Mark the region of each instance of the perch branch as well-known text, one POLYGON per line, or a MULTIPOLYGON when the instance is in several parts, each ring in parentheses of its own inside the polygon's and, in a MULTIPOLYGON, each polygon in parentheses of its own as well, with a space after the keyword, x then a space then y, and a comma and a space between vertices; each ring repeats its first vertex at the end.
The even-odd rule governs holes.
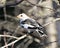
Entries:
POLYGON ((0 37, 8 37, 18 39, 18 37, 7 35, 0 35, 0 37))

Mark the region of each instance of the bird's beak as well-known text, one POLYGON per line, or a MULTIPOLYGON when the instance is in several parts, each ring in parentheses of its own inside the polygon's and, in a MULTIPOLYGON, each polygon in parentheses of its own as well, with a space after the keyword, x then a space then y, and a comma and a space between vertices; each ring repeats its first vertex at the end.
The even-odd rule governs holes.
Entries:
POLYGON ((20 16, 17 16, 17 18, 20 18, 20 16))

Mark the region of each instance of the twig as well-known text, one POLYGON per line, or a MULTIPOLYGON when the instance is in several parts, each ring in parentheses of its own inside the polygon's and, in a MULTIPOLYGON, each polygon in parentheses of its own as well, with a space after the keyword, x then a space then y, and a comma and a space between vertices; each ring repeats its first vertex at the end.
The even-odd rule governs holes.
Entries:
POLYGON ((5 5, 3 9, 4 11, 4 16, 6 22, 7 20, 7 16, 6 11, 6 7, 5 5))
POLYGON ((34 6, 36 6, 42 8, 50 9, 50 10, 54 11, 55 14, 56 12, 56 10, 51 8, 42 6, 37 4, 34 4, 30 2, 27 0, 26 0, 27 2, 34 6))
MULTIPOLYGON (((18 32, 16 31, 21 27, 19 26, 18 26, 15 31, 12 35, 12 36, 16 36, 14 35, 18 32)), ((9 38, 8 41, 9 42, 12 38, 9 38)))
MULTIPOLYGON (((7 44, 6 37, 4 37, 4 40, 6 46, 7 44)), ((4 30, 4 35, 6 35, 6 34, 4 30)), ((8 48, 7 46, 6 48, 8 48)))
POLYGON ((44 27, 57 21, 60 20, 60 18, 57 18, 53 20, 52 21, 47 23, 41 26, 43 26, 44 27))
POLYGON ((0 37, 8 37, 18 39, 18 37, 7 35, 0 35, 0 37))
POLYGON ((14 44, 13 43, 11 48, 14 48, 14 44))
POLYGON ((26 34, 20 37, 16 40, 12 42, 7 45, 0 47, 0 48, 4 48, 13 44, 26 37, 27 35, 26 34))
MULTIPOLYGON (((19 28, 21 27, 19 26, 18 26, 15 31, 14 34, 11 34, 14 36, 19 28)), ((12 38, 11 38, 7 41, 9 42, 12 38)), ((12 44, 12 48, 14 47, 14 44, 12 44)))

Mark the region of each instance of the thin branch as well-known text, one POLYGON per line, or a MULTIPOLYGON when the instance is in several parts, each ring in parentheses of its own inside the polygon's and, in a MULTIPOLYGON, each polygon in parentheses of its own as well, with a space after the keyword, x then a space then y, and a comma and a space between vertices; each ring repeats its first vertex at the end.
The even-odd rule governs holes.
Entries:
POLYGON ((16 40, 12 42, 7 45, 0 47, 0 48, 4 48, 13 44, 26 37, 28 36, 26 34, 20 37, 16 40))
POLYGON ((17 5, 25 0, 14 0, 15 2, 13 2, 11 1, 6 3, 6 6, 14 6, 17 5), (12 3, 11 2, 12 2, 12 3))
MULTIPOLYGON (((21 26, 18 26, 15 31, 12 35, 12 36, 16 36, 15 35, 20 27, 21 26)), ((8 41, 9 42, 12 38, 9 38, 8 41)))
POLYGON ((41 26, 43 26, 44 27, 57 21, 60 20, 60 18, 57 18, 53 20, 52 21, 47 23, 41 26))
MULTIPOLYGON (((6 37, 4 37, 4 40, 6 46, 7 44, 6 37)), ((5 31, 4 34, 5 35, 6 35, 5 31)), ((6 48, 8 48, 7 46, 6 48)))
POLYGON ((42 6, 37 4, 34 4, 30 2, 27 0, 25 0, 33 6, 36 6, 42 8, 50 9, 50 10, 54 11, 55 14, 56 12, 56 10, 51 8, 42 6))
POLYGON ((7 35, 0 35, 0 37, 8 37, 18 39, 18 37, 7 35))
POLYGON ((6 22, 7 20, 7 16, 6 11, 6 7, 5 5, 3 9, 4 11, 4 16, 6 22))
MULTIPOLYGON (((20 27, 21 26, 17 26, 17 27, 14 33, 15 33, 17 32, 20 27)), ((14 35, 16 34, 12 34, 14 35)))

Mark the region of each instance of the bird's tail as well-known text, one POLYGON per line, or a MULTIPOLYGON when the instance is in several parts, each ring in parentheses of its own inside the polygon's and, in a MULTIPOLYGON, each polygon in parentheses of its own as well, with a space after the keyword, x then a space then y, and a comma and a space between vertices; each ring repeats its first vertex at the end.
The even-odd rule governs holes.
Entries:
POLYGON ((38 33, 40 37, 47 37, 47 36, 42 30, 38 30, 37 28, 36 32, 38 33))

